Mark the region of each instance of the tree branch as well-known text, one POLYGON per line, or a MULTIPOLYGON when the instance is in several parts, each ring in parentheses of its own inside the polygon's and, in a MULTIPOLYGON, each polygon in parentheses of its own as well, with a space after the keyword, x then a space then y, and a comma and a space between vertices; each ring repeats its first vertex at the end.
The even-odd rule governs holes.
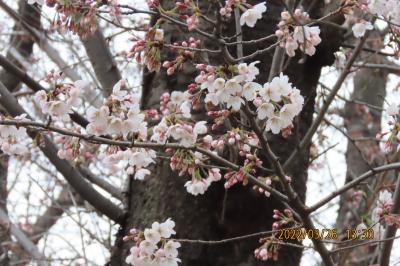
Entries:
MULTIPOLYGON (((77 169, 71 165, 68 161, 60 159, 57 154, 58 151, 56 147, 47 136, 42 136, 43 145, 40 145, 40 148, 45 155, 49 160, 65 178, 74 190, 82 196, 82 198, 89 202, 97 210, 112 220, 118 223, 122 222, 124 213, 121 209, 98 192, 85 180, 77 169)), ((15 98, 0 81, 0 104, 2 104, 12 116, 17 116, 26 113, 15 98)), ((33 131, 28 131, 29 136, 33 139, 36 139, 38 133, 33 131)))
MULTIPOLYGON (((388 240, 383 243, 383 244, 380 251, 379 258, 379 265, 382 266, 389 266, 390 258, 390 256, 392 249, 394 238, 396 235, 397 229, 396 225, 388 225, 388 226, 385 231, 383 239, 388 240)), ((390 212, 392 214, 400 214, 400 175, 398 175, 397 180, 396 188, 393 197, 393 205, 390 212)))
MULTIPOLYGON (((7 71, 14 75, 19 79, 26 85, 31 89, 36 92, 41 90, 45 90, 46 92, 46 89, 34 80, 25 72, 16 66, 10 61, 6 58, 0 54, 0 65, 7 71)), ((75 122, 83 127, 87 126, 89 122, 83 117, 74 111, 70 116, 71 120, 75 122)))
POLYGON ((100 28, 97 24, 97 29, 94 34, 90 35, 87 39, 80 38, 85 48, 87 54, 93 67, 95 73, 98 80, 102 86, 104 98, 111 95, 113 87, 118 81, 122 79, 121 75, 108 47, 108 46, 100 28))
MULTIPOLYGON (((92 143, 101 144, 113 145, 121 147, 131 148, 133 147, 142 148, 163 149, 167 148, 178 149, 186 149, 190 150, 197 151, 209 157, 213 161, 221 164, 235 171, 241 170, 239 166, 227 160, 208 150, 198 147, 194 146, 188 147, 183 146, 177 143, 165 143, 165 144, 146 142, 137 142, 133 143, 129 141, 119 141, 97 136, 80 134, 75 132, 66 130, 52 126, 37 122, 27 121, 3 120, 2 122, 0 119, 0 124, 7 125, 13 125, 27 127, 34 131, 40 131, 36 128, 40 128, 58 133, 64 135, 76 137, 87 141, 92 143)), ((255 177, 250 174, 246 174, 249 179, 249 182, 262 188, 269 192, 280 200, 284 202, 288 202, 288 197, 277 190, 263 183, 255 177)))
POLYGON ((25 251, 29 253, 39 266, 48 266, 49 264, 45 261, 46 259, 44 255, 40 252, 35 244, 17 227, 13 224, 11 222, 7 214, 3 209, 4 208, 0 208, 0 220, 2 220, 2 224, 8 226, 12 235, 13 235, 24 249, 25 251))
MULTIPOLYGON (((28 21, 26 21, 17 13, 3 1, 0 0, 0 6, 15 22, 19 22, 23 29, 29 34, 30 34, 38 45, 57 66, 73 81, 81 80, 81 76, 72 68, 68 65, 60 55, 59 51, 56 50, 48 41, 46 37, 42 32, 35 28, 30 25, 28 21)), ((91 88, 87 88, 83 94, 86 100, 93 103, 97 108, 102 102, 98 100, 93 96, 96 92, 91 88)))
POLYGON ((336 96, 336 95, 342 86, 343 83, 347 77, 356 59, 362 50, 363 46, 365 42, 368 37, 368 31, 359 41, 352 55, 346 64, 343 70, 335 84, 331 92, 325 100, 325 102, 316 118, 305 135, 303 139, 298 146, 286 161, 283 166, 283 169, 287 169, 301 152, 308 147, 311 142, 312 138, 317 130, 327 112, 330 105, 336 96))
POLYGON ((329 195, 312 206, 309 207, 308 210, 310 213, 313 212, 323 206, 334 198, 338 196, 348 190, 354 187, 369 178, 377 174, 378 173, 387 171, 392 170, 400 169, 400 163, 392 163, 386 165, 374 168, 373 169, 366 172, 348 183, 343 186, 339 189, 329 195))

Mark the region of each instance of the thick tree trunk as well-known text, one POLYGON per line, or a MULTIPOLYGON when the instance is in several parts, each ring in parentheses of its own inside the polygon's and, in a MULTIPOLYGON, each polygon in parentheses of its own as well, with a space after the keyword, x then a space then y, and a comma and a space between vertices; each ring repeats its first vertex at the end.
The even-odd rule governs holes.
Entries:
MULTIPOLYGON (((176 223, 177 238, 216 240, 262 231, 271 230, 273 209, 283 208, 273 197, 269 198, 252 190, 251 186, 244 187, 239 184, 225 192, 222 182, 212 185, 205 195, 195 197, 187 193, 184 187, 185 177, 179 177, 169 169, 169 161, 159 160, 151 176, 144 181, 132 181, 128 195, 129 199, 128 214, 125 225, 120 230, 111 259, 111 265, 125 265, 125 258, 132 243, 123 243, 121 238, 132 227, 143 229, 151 225, 152 221, 163 221, 170 216, 176 223)), ((304 64, 298 64, 298 57, 291 60, 284 72, 289 75, 290 79, 301 92, 305 99, 304 110, 296 123, 295 132, 289 139, 270 136, 272 148, 283 161, 290 155, 311 124, 314 110, 314 100, 321 67, 333 63, 333 54, 339 43, 339 33, 324 29, 322 33, 331 35, 330 41, 326 42, 326 36, 321 36, 325 39, 321 44, 316 55, 306 59, 304 64)), ((208 266, 292 265, 298 265, 301 255, 301 249, 283 249, 277 262, 260 262, 255 259, 253 253, 258 244, 258 238, 221 245, 212 245, 184 244, 180 249, 180 256, 183 266, 208 266)), ((173 76, 167 76, 164 70, 157 73, 144 73, 142 104, 142 108, 157 107, 160 95, 166 91, 185 90, 196 74, 195 68, 185 65, 183 71, 173 76)), ((275 32, 282 7, 282 1, 268 1, 268 12, 253 30, 245 31, 244 39, 255 39, 275 32)), ((307 170, 309 161, 308 152, 292 165, 288 171, 293 178, 294 187, 304 201, 306 190, 307 170)), ((165 39, 167 43, 182 40, 189 36, 180 29, 169 25, 164 25, 165 39)), ((273 53, 253 59, 261 61, 258 82, 266 82, 273 53)), ((249 54, 258 49, 265 48, 268 44, 260 43, 255 46, 245 47, 244 54, 249 54)), ((313 7, 313 16, 320 16, 324 6, 313 7)), ((219 58, 208 58, 204 63, 215 64, 222 64, 219 58)), ((210 13, 215 12, 219 8, 209 7, 210 13)), ((164 1, 164 5, 170 5, 175 1, 164 1)), ((233 29, 228 28, 230 35, 234 35, 233 29)), ((168 54, 163 54, 165 58, 172 57, 168 54)), ((212 2, 204 1, 201 3, 208 4, 212 2)))

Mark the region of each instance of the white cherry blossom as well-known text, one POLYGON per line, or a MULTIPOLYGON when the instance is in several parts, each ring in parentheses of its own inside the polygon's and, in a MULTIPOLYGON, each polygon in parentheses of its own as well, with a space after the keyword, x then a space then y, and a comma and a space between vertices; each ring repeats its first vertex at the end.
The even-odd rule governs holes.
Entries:
POLYGON ((240 25, 244 26, 242 25, 246 24, 249 27, 254 27, 257 21, 258 20, 262 18, 262 14, 267 10, 265 1, 263 2, 258 4, 253 6, 253 7, 248 9, 241 15, 240 20, 240 25))
POLYGON ((269 118, 270 118, 274 116, 275 107, 270 103, 264 103, 260 105, 257 110, 257 115, 258 119, 262 120, 268 117, 269 118))
POLYGON ((386 110, 386 113, 387 111, 388 115, 393 116, 395 116, 399 114, 399 108, 397 104, 395 103, 391 103, 386 110))
POLYGON ((186 187, 187 192, 195 196, 204 194, 210 185, 210 183, 206 180, 202 179, 202 180, 195 179, 193 180, 187 181, 184 186, 186 187))
POLYGON ((360 38, 364 36, 367 30, 371 30, 373 29, 373 25, 370 22, 366 21, 362 21, 358 23, 355 23, 352 28, 353 33, 356 38, 360 38))
POLYGON ((161 223, 155 222, 152 224, 152 229, 156 231, 160 234, 160 236, 164 238, 168 238, 172 235, 176 234, 176 233, 173 228, 175 227, 175 222, 170 218, 168 218, 165 222, 161 223))
POLYGON ((156 230, 147 228, 147 229, 144 230, 144 236, 146 240, 155 245, 159 243, 161 239, 161 237, 160 233, 156 230))
POLYGON ((278 116, 274 116, 270 118, 269 118, 266 123, 266 127, 265 129, 266 131, 270 131, 274 134, 278 134, 280 131, 282 127, 282 119, 278 116))

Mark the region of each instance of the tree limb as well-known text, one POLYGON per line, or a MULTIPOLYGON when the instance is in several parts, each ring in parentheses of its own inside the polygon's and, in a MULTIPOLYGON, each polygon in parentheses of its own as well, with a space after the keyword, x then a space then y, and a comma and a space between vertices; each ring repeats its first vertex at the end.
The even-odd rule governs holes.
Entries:
POLYGON ((8 226, 12 235, 13 235, 24 249, 25 251, 29 253, 39 266, 48 266, 49 264, 45 261, 46 259, 44 255, 40 252, 35 244, 17 227, 13 224, 11 222, 7 214, 2 207, 1 209, 0 207, 0 220, 8 226))
MULTIPOLYGON (((382 245, 379 256, 379 265, 382 266, 389 266, 390 258, 390 256, 392 249, 394 238, 396 235, 397 229, 396 225, 389 225, 385 231, 383 239, 387 240, 382 245)), ((395 191, 393 197, 393 205, 390 212, 392 214, 400 214, 400 174, 397 179, 397 182, 395 191)))
MULTIPOLYGON (((124 214, 121 209, 98 192, 83 178, 80 172, 67 161, 59 158, 57 154, 57 148, 51 140, 46 136, 41 136, 41 140, 43 141, 43 145, 40 145, 40 148, 45 155, 49 160, 65 178, 75 191, 81 195, 83 199, 89 202, 98 211, 117 223, 121 222, 124 214)), ((15 98, 0 81, 0 104, 2 104, 12 116, 17 116, 26 113, 15 98)), ((28 131, 29 136, 34 140, 38 135, 38 133, 33 131, 28 131)))
POLYGON ((85 39, 81 38, 81 40, 85 48, 87 54, 93 67, 95 73, 98 80, 102 86, 104 98, 110 96, 112 92, 113 86, 122 78, 115 61, 112 56, 101 30, 98 24, 96 32, 85 39))

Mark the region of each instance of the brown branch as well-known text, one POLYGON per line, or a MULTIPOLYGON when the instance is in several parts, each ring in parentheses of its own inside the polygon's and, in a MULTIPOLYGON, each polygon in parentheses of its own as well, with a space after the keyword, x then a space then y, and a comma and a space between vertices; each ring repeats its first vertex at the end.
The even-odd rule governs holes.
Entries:
POLYGON ((85 39, 81 38, 81 40, 92 65, 97 78, 101 85, 104 97, 107 97, 111 95, 113 87, 118 81, 122 79, 121 75, 118 69, 117 65, 112 56, 107 43, 98 24, 97 29, 94 34, 91 35, 85 39))
MULTIPOLYGON (((41 90, 45 90, 46 92, 46 89, 34 80, 24 71, 19 68, 6 58, 0 54, 0 64, 5 70, 14 75, 22 82, 28 86, 31 89, 36 92, 41 90)), ((74 111, 70 116, 71 120, 75 122, 83 127, 87 127, 88 121, 83 117, 74 111)))
MULTIPOLYGON (((48 137, 44 136, 40 136, 43 144, 39 146, 42 151, 49 160, 64 177, 75 191, 81 195, 83 199, 87 201, 101 213, 105 215, 112 220, 118 223, 122 222, 124 214, 121 209, 98 192, 85 180, 77 169, 71 165, 68 161, 60 159, 57 154, 58 150, 48 137)), ((15 97, 10 93, 4 85, 0 81, 0 104, 2 104, 12 116, 17 116, 26 113, 24 109, 19 104, 15 97)), ((38 138, 38 133, 33 131, 28 131, 29 136, 33 139, 38 138)))
MULTIPOLYGON (((16 22, 20 23, 21 27, 27 32, 38 45, 46 54, 72 81, 76 81, 81 79, 81 76, 69 65, 64 61, 59 52, 51 45, 47 39, 46 35, 41 31, 30 25, 28 20, 27 21, 16 12, 3 1, 0 0, 0 7, 16 22)), ((86 100, 90 102, 92 97, 95 92, 92 88, 87 88, 83 94, 86 100)), ((101 104, 98 100, 94 102, 95 107, 101 104)))
POLYGON ((371 170, 368 171, 351 181, 346 184, 339 189, 333 192, 328 196, 313 205, 308 208, 309 213, 313 212, 323 206, 334 198, 354 187, 369 178, 377 174, 377 173, 384 172, 392 170, 400 169, 400 163, 392 163, 390 164, 385 165, 378 167, 376 167, 371 170))
POLYGON ((45 211, 44 213, 37 218, 35 224, 33 224, 31 234, 33 243, 37 244, 40 240, 42 238, 64 213, 64 207, 68 208, 73 204, 69 195, 69 187, 63 187, 63 188, 58 196, 45 211))
POLYGON ((317 130, 335 97, 350 72, 353 65, 356 59, 360 53, 365 42, 368 37, 368 31, 359 41, 352 55, 346 64, 343 70, 335 84, 331 92, 325 100, 325 102, 316 118, 312 124, 302 140, 299 145, 289 157, 286 161, 283 166, 284 170, 288 168, 296 158, 298 156, 303 152, 303 150, 307 148, 311 142, 312 138, 317 130))
MULTIPOLYGON (((167 148, 178 149, 185 149, 197 151, 209 157, 213 161, 221 164, 228 167, 233 170, 236 171, 240 170, 240 166, 237 165, 227 160, 208 150, 198 147, 194 146, 188 147, 183 146, 177 143, 165 143, 165 144, 146 142, 135 142, 133 143, 129 141, 118 141, 102 137, 95 136, 82 134, 71 131, 66 130, 38 122, 28 121, 4 120, 0 120, 0 124, 6 125, 10 125, 21 126, 26 127, 34 131, 39 131, 37 128, 45 129, 47 131, 52 131, 63 135, 76 137, 87 141, 92 143, 112 145, 121 147, 130 148, 134 147, 141 148, 163 149, 167 148)), ((248 179, 249 177, 249 182, 262 188, 269 192, 280 200, 284 202, 288 202, 288 197, 283 194, 277 190, 267 185, 259 180, 251 174, 247 174, 248 179)))
POLYGON ((78 166, 79 170, 84 177, 92 183, 98 186, 107 192, 112 196, 121 201, 123 201, 124 200, 122 191, 108 182, 108 181, 95 175, 87 168, 82 166, 78 166))
POLYGON ((0 218, 2 226, 8 226, 9 229, 12 235, 16 238, 18 242, 28 254, 30 254, 39 266, 48 266, 48 263, 45 262, 46 259, 44 255, 40 252, 35 244, 26 236, 22 230, 21 230, 11 222, 7 214, 3 208, 0 208, 0 218))
MULTIPOLYGON (((379 265, 382 266, 389 266, 390 258, 390 256, 392 249, 394 238, 396 235, 397 229, 396 225, 389 225, 386 229, 384 234, 383 239, 388 240, 383 243, 383 244, 380 250, 379 259, 379 265)), ((400 175, 398 175, 397 180, 396 188, 393 197, 393 205, 390 212, 392 214, 400 214, 400 175)))

